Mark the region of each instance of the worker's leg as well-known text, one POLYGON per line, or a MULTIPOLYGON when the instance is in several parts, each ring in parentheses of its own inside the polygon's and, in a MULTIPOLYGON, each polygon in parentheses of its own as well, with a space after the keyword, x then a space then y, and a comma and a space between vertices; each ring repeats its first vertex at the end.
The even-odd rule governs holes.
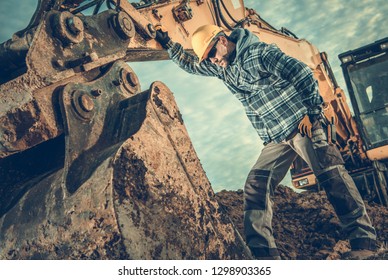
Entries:
POLYGON ((274 239, 272 229, 272 206, 271 193, 284 177, 296 155, 295 151, 292 150, 290 146, 285 143, 276 144, 271 143, 264 147, 258 159, 249 174, 244 189, 244 227, 247 243, 251 250, 253 255, 257 258, 275 258, 279 256, 274 239))
POLYGON ((374 250, 376 245, 376 236, 375 231, 368 216, 362 199, 353 180, 344 167, 343 161, 338 149, 333 145, 328 145, 326 134, 319 121, 314 123, 312 140, 307 137, 303 137, 299 134, 290 141, 290 144, 303 159, 309 164, 317 178, 320 185, 325 191, 329 200, 333 206, 343 228, 348 235, 352 249, 357 250, 363 249, 374 250))

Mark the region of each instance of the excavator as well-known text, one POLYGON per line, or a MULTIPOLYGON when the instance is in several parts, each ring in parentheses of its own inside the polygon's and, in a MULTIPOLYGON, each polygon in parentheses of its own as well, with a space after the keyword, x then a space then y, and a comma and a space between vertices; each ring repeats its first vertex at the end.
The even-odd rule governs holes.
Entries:
MULTIPOLYGON (((278 30, 262 19, 256 11, 245 7, 243 0, 146 0, 138 2, 123 0, 39 0, 35 12, 26 28, 15 33, 12 38, 0 44, 0 197, 0 259, 252 259, 251 255, 242 238, 217 200, 193 147, 172 92, 163 82, 156 81, 146 90, 141 90, 138 77, 130 66, 131 62, 169 59, 167 53, 155 40, 156 28, 161 26, 168 31, 172 40, 181 43, 184 48, 191 52, 191 36, 198 27, 205 24, 215 24, 227 30, 238 28, 250 29, 261 41, 275 44, 286 53, 302 61, 312 69, 324 101, 324 112, 330 123, 330 141, 339 146, 350 170, 364 170, 367 195, 378 194, 381 203, 386 203, 386 143, 371 132, 379 120, 374 117, 378 109, 359 107, 360 118, 352 118, 344 92, 338 87, 326 55, 306 40, 301 39, 285 28, 278 30), (371 137, 369 142, 365 142, 364 134, 371 137), (372 190, 369 184, 375 182, 372 190)), ((302 160, 296 159, 292 170, 293 182, 298 187, 313 186, 315 182, 302 160)), ((356 84, 357 69, 364 69, 354 61, 347 62, 352 83, 356 84)))

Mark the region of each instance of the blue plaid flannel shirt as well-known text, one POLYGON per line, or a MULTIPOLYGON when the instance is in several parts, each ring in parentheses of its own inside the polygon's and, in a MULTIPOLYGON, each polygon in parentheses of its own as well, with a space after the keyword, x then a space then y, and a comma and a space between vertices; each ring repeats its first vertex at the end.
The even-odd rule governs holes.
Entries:
POLYGON ((206 76, 213 76, 221 79, 231 92, 240 100, 244 107, 248 118, 265 144, 272 141, 278 143, 284 140, 297 129, 298 124, 306 114, 321 114, 322 97, 318 93, 318 84, 308 66, 296 59, 286 55, 276 45, 270 45, 258 41, 257 37, 247 30, 243 29, 237 29, 229 36, 236 41, 236 58, 226 69, 206 61, 199 63, 195 55, 185 51, 179 43, 172 43, 168 50, 171 59, 187 72, 194 74, 206 76))

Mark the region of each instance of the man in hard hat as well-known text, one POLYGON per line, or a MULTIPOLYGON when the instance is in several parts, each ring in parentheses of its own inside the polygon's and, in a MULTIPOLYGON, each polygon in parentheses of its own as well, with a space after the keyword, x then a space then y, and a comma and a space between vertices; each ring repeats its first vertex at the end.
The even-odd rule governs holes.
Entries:
POLYGON ((352 250, 349 254, 349 258, 365 258, 371 255, 376 248, 376 236, 375 231, 366 212, 364 203, 352 179, 346 171, 341 155, 335 145, 329 144, 323 127, 322 108, 323 101, 318 91, 318 85, 310 69, 303 63, 283 53, 278 47, 260 42, 256 36, 246 29, 236 28, 228 37, 220 27, 213 25, 206 25, 197 29, 192 36, 192 45, 196 56, 185 51, 179 43, 172 42, 167 33, 158 29, 156 39, 168 52, 171 59, 187 72, 205 76, 212 76, 221 79, 228 88, 242 103, 249 119, 265 145, 258 159, 249 174, 244 189, 244 224, 246 241, 253 255, 259 259, 281 259, 273 236, 272 223, 272 208, 271 193, 284 177, 294 159, 299 155, 307 162, 315 174, 320 185, 324 189, 340 220, 344 230, 348 234, 352 250))

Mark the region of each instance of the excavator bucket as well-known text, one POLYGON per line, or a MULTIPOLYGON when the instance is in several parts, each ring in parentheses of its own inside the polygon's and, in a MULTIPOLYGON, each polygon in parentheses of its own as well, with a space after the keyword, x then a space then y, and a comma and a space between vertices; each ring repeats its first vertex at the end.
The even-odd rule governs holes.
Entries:
MULTIPOLYGON (((12 178, 0 185, 0 215, 0 259, 251 259, 249 251, 228 217, 216 200, 214 193, 193 147, 172 93, 162 82, 154 82, 149 90, 138 93, 131 88, 128 64, 119 61, 102 77, 90 83, 68 83, 59 94, 65 134, 64 139, 59 139, 52 152, 62 153, 63 163, 55 170, 15 184, 12 178), (108 81, 118 81, 116 86, 108 81), (129 78, 120 81, 119 77, 129 78)), ((1 162, 3 168, 13 166, 9 157, 1 162)))

